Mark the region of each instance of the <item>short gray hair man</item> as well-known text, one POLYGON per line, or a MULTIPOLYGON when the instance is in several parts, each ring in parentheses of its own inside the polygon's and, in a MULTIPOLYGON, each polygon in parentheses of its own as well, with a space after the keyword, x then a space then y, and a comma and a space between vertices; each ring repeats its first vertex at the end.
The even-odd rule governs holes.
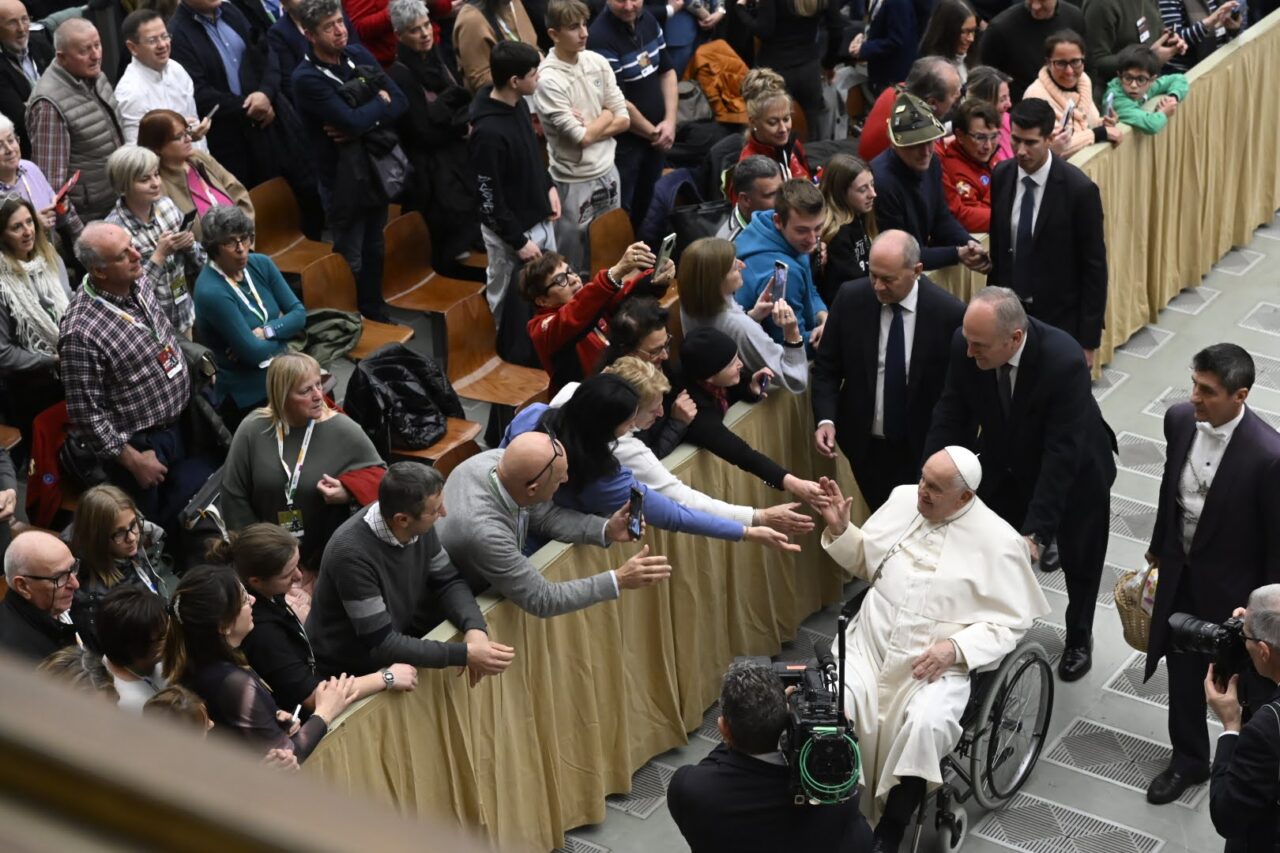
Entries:
POLYGON ((304 29, 310 32, 314 32, 324 20, 340 12, 342 8, 339 0, 303 0, 297 5, 296 18, 304 29))
POLYGON ((1001 333, 1011 335, 1016 331, 1027 331, 1028 319, 1020 298, 1012 289, 990 285, 980 290, 970 301, 971 305, 975 303, 987 304, 993 307, 998 328, 1001 333))
POLYGON ((1262 586, 1256 589, 1250 595, 1247 606, 1247 621, 1251 629, 1250 634, 1257 640, 1270 646, 1276 653, 1280 653, 1280 583, 1262 586))

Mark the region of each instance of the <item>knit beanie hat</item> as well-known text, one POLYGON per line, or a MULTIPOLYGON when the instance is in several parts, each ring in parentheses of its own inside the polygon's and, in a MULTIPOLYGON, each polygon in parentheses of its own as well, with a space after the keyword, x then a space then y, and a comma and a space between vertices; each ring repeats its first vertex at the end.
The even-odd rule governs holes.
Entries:
POLYGON ((685 335, 680 347, 680 356, 682 367, 687 378, 701 381, 709 378, 729 365, 737 354, 737 346, 733 339, 717 329, 710 327, 700 327, 685 335))

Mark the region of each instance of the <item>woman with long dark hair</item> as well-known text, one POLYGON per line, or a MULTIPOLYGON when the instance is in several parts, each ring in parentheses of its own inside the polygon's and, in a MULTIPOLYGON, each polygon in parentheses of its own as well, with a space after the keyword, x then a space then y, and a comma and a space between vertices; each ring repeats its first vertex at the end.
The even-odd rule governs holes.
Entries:
POLYGON ((329 726, 357 697, 356 680, 350 676, 334 677, 316 687, 315 709, 307 721, 300 725, 289 710, 279 708, 268 685, 247 665, 239 646, 253 629, 253 596, 248 593, 229 567, 200 566, 189 571, 180 582, 169 605, 170 623, 166 636, 162 672, 169 683, 189 687, 205 702, 211 720, 222 730, 236 734, 264 755, 275 748, 293 753, 300 763, 306 759, 327 731, 329 726))
POLYGON ((682 506, 638 482, 630 470, 621 466, 612 452, 617 439, 631 430, 639 414, 641 398, 636 389, 615 374, 596 374, 578 385, 566 388, 551 404, 533 404, 520 412, 508 428, 502 446, 519 434, 536 430, 552 435, 563 445, 569 465, 568 480, 553 497, 555 504, 582 512, 607 512, 626 504, 633 488, 643 494, 645 521, 661 529, 698 534, 726 540, 755 542, 782 550, 798 551, 800 547, 789 543, 785 535, 769 527, 745 525, 682 506))
POLYGON ((963 85, 967 79, 969 54, 978 32, 977 17, 971 6, 963 0, 938 0, 929 19, 919 45, 918 56, 939 56, 949 61, 956 69, 963 85))

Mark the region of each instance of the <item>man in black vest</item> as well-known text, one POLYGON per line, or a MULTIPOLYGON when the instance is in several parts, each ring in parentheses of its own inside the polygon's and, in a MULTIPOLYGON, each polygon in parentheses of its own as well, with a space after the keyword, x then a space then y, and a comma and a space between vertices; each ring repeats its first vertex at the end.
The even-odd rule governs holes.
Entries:
POLYGON ((870 277, 843 283, 829 311, 827 332, 813 368, 813 406, 816 425, 815 442, 819 452, 834 458, 837 442, 849 460, 863 496, 873 513, 896 487, 919 479, 925 437, 933 410, 941 394, 954 334, 963 320, 965 305, 924 276, 918 241, 902 230, 882 231, 870 250, 870 277))

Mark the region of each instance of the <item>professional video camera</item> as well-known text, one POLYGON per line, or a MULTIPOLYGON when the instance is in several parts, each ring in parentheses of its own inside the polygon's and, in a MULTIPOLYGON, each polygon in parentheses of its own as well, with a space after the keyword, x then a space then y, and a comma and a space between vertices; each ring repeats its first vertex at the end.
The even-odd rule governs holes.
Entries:
POLYGON ((768 658, 745 658, 774 668, 785 688, 795 687, 787 696, 788 722, 779 744, 791 773, 791 788, 796 804, 834 804, 847 801, 854 796, 861 773, 861 758, 853 729, 843 710, 844 645, 845 631, 852 608, 846 607, 841 613, 838 624, 839 668, 828 650, 814 642, 815 659, 797 662, 772 661, 768 658))
POLYGON ((1232 617, 1219 624, 1200 619, 1189 614, 1179 612, 1170 616, 1169 621, 1171 645, 1174 651, 1206 654, 1212 656, 1216 683, 1219 690, 1225 690, 1231 677, 1242 673, 1251 664, 1244 640, 1244 623, 1240 618, 1232 617))

